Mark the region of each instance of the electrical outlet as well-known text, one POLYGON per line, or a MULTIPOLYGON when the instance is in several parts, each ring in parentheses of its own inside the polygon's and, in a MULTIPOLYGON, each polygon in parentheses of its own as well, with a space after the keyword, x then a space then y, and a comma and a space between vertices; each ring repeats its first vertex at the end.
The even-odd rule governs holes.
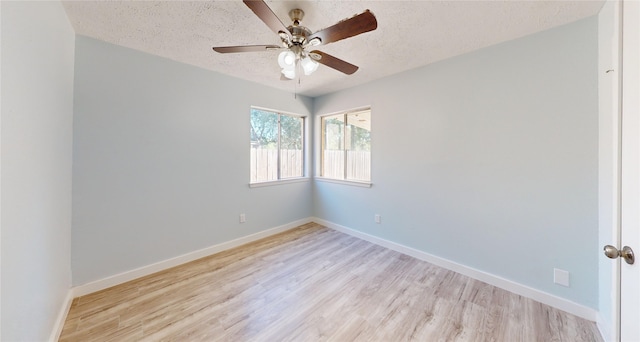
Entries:
POLYGON ((243 213, 239 215, 239 222, 241 223, 245 223, 246 221, 246 217, 244 213, 243 213))
POLYGON ((554 283, 563 286, 568 287, 570 286, 569 277, 569 272, 565 270, 554 268, 554 283))
POLYGON ((374 217, 375 223, 380 224, 381 222, 381 216, 379 214, 375 214, 374 217))

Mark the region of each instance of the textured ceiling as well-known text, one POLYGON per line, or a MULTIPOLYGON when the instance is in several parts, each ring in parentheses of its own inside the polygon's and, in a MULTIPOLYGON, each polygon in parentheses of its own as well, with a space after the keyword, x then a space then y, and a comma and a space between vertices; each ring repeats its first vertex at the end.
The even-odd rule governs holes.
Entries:
POLYGON ((279 45, 279 38, 239 0, 229 1, 64 1, 64 7, 76 33, 269 86, 309 96, 317 96, 365 83, 386 76, 422 66, 454 56, 551 28, 597 14, 604 1, 317 1, 265 1, 286 26, 291 24, 287 14, 291 8, 302 8, 306 14, 301 24, 314 32, 369 9, 376 15, 379 29, 357 36, 317 48, 361 67, 356 73, 349 76, 321 65, 314 74, 302 78, 300 84, 295 81, 281 81, 277 58, 278 51, 271 51, 237 54, 219 54, 212 51, 212 46, 267 44, 279 45))

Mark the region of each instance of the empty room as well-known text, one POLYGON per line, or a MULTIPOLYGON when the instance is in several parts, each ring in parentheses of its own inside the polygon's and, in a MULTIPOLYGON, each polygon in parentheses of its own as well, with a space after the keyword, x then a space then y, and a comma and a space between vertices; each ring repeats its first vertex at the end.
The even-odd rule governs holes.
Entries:
POLYGON ((640 1, 60 1, 1 1, 0 208, 0 341, 640 341, 640 269, 632 251, 640 249, 640 1))

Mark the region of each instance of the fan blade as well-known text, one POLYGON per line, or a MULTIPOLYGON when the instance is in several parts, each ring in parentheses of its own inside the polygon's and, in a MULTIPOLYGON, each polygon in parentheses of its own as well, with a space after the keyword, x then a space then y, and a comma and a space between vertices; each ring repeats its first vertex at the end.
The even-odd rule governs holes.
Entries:
POLYGON ((319 63, 349 75, 355 73, 358 69, 358 67, 345 61, 323 52, 316 50, 309 52, 310 57, 315 60, 319 63))
POLYGON ((308 37, 308 42, 315 38, 319 38, 322 44, 327 44, 374 30, 377 28, 377 21, 373 13, 368 10, 349 19, 346 19, 334 25, 314 33, 308 37))
POLYGON ((272 50, 280 49, 282 47, 275 45, 246 45, 244 46, 239 46, 217 47, 213 47, 213 50, 219 53, 230 53, 251 52, 258 52, 272 50))
POLYGON ((289 38, 292 38, 291 34, 288 29, 268 6, 263 0, 243 0, 244 4, 250 8, 269 28, 277 34, 280 34, 280 32, 284 32, 289 38))

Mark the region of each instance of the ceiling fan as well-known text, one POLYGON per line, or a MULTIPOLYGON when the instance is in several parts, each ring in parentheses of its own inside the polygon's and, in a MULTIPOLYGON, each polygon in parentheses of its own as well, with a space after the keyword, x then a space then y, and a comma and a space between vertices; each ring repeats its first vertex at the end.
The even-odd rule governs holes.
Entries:
POLYGON ((377 29, 377 21, 374 15, 368 10, 360 14, 341 21, 334 25, 313 33, 307 28, 299 24, 304 16, 304 11, 300 9, 294 9, 289 12, 289 16, 292 21, 292 25, 286 27, 263 0, 243 0, 244 4, 250 8, 265 24, 279 36, 282 45, 253 45, 218 47, 213 47, 214 52, 223 53, 257 52, 275 50, 282 50, 278 57, 278 62, 282 70, 282 80, 293 79, 302 71, 305 75, 309 75, 317 69, 319 63, 348 75, 352 74, 357 71, 358 67, 343 60, 321 51, 311 49, 317 46, 334 42, 377 29))

